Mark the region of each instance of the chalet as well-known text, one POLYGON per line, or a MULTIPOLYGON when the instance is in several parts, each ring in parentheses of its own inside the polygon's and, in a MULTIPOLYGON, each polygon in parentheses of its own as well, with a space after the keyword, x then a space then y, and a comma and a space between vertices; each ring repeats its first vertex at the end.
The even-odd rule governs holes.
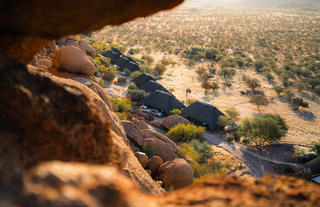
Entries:
POLYGON ((206 126, 209 130, 213 131, 216 129, 219 116, 224 115, 223 113, 214 106, 200 101, 198 101, 183 109, 182 114, 183 116, 187 118, 191 121, 198 125, 206 126))

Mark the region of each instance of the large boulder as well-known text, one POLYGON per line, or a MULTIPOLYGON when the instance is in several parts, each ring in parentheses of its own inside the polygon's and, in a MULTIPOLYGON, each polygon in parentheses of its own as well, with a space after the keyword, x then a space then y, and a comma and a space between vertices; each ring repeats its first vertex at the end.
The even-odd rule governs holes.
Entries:
POLYGON ((171 151, 176 152, 177 152, 177 145, 170 139, 164 135, 152 129, 142 129, 141 131, 142 133, 144 138, 155 138, 160 140, 164 142, 168 147, 171 151))
POLYGON ((123 126, 127 136, 130 140, 134 141, 137 145, 141 147, 143 145, 144 139, 143 135, 140 130, 133 122, 127 121, 121 121, 121 123, 123 126))
POLYGON ((84 75, 80 75, 76 74, 62 72, 58 72, 54 75, 61 77, 77 81, 87 87, 80 86, 87 92, 89 87, 96 95, 92 94, 90 90, 87 94, 92 97, 94 102, 99 110, 99 111, 107 120, 111 120, 111 127, 114 132, 123 139, 125 143, 129 144, 129 140, 127 139, 126 134, 120 120, 116 114, 113 111, 112 105, 109 99, 109 97, 106 91, 95 81, 91 79, 91 78, 84 75))
POLYGON ((57 39, 63 36, 71 34, 85 33, 102 28, 106 25, 118 25, 138 17, 144 17, 152 14, 158 11, 172 8, 183 2, 183 0, 158 0, 154 1, 146 0, 133 1, 129 0, 123 0, 120 2, 116 0, 95 0, 95 2, 84 0, 71 0, 57 4, 56 0, 48 0, 44 5, 42 1, 34 0, 28 1, 28 7, 23 1, 15 0, 12 1, 4 0, 0 2, 0 20, 1 33, 0 42, 0 56, 7 58, 13 59, 26 64, 30 62, 35 54, 41 50, 51 39, 57 39))
POLYGON ((173 115, 169 116, 163 119, 162 124, 165 128, 169 130, 175 126, 176 125, 182 123, 188 125, 186 124, 190 124, 190 121, 189 121, 185 118, 179 115, 173 115))
POLYGON ((151 154, 158 155, 164 161, 171 161, 178 157, 176 153, 170 149, 166 143, 159 139, 155 138, 148 138, 144 140, 143 146, 144 150, 149 151, 150 151, 151 154))
POLYGON ((54 162, 47 162, 39 165, 27 173, 24 180, 25 188, 23 192, 11 191, 7 188, 0 190, 1 194, 0 206, 11 206, 22 207, 26 206, 39 207, 53 207, 57 206, 62 207, 78 206, 99 207, 171 207, 203 207, 210 206, 233 207, 239 206, 246 207, 251 207, 255 206, 264 207, 296 207, 301 206, 318 207, 320 203, 320 187, 315 183, 284 176, 268 176, 258 180, 244 178, 219 175, 207 177, 188 187, 162 195, 148 196, 140 192, 133 183, 115 169, 104 165, 92 165, 76 163, 54 162))
MULTIPOLYGON (((129 179, 122 175, 113 167, 101 165, 91 165, 76 163, 67 163, 55 161, 56 162, 46 162, 34 168, 25 175, 25 188, 26 196, 31 198, 16 203, 22 203, 21 207, 24 206, 47 206, 52 207, 56 206, 63 207, 78 206, 97 207, 101 206, 108 207, 132 207, 137 205, 131 205, 136 202, 138 198, 141 199, 145 198, 143 205, 148 206, 152 204, 137 188, 129 179), (26 201, 32 201, 30 203, 26 201)), ((0 205, 3 206, 21 206, 19 205, 0 205)), ((16 196, 13 200, 17 200, 16 196)))
POLYGON ((82 51, 78 48, 74 46, 68 45, 70 46, 64 46, 60 48, 57 54, 56 59, 59 69, 65 71, 72 73, 83 74, 90 76, 94 74, 96 71, 94 65, 82 51))
POLYGON ((44 161, 57 160, 98 164, 110 164, 126 170, 130 173, 130 177, 141 190, 147 193, 160 193, 161 189, 143 168, 125 142, 126 137, 121 137, 112 130, 115 121, 111 118, 113 113, 99 95, 85 85, 70 79, 62 78, 45 73, 41 73, 34 69, 27 69, 23 65, 15 64, 0 69, 0 90, 5 92, 0 93, 0 132, 0 150, 2 154, 0 162, 0 170, 1 176, 0 185, 21 186, 22 175, 32 167, 44 161), (35 88, 32 84, 37 84, 40 89, 35 88))
POLYGON ((83 41, 81 41, 77 44, 79 44, 79 47, 84 49, 87 55, 94 57, 96 56, 96 52, 95 51, 92 47, 92 46, 87 43, 83 41))
POLYGON ((144 121, 138 121, 134 123, 141 129, 149 129, 149 128, 148 124, 144 121))
POLYGON ((160 194, 163 190, 151 177, 145 170, 139 162, 137 158, 132 151, 124 142, 122 139, 115 135, 116 136, 112 136, 113 138, 113 142, 116 154, 119 153, 118 157, 119 156, 122 157, 122 152, 125 152, 126 156, 126 158, 123 163, 123 167, 122 170, 126 172, 127 175, 136 186, 138 186, 141 191, 148 194, 160 194))
POLYGON ((95 95, 92 91, 85 86, 75 81, 61 78, 45 73, 41 73, 36 70, 31 70, 20 64, 13 64, 11 63, 0 66, 0 148, 2 153, 0 163, 0 183, 20 184, 21 180, 21 175, 32 166, 44 161, 54 160, 73 161, 100 164, 112 163, 121 167, 124 157, 115 155, 110 132, 110 123, 101 114, 94 101, 94 96, 89 96, 88 91, 95 95))
POLYGON ((191 166, 183 159, 178 158, 170 162, 164 163, 160 168, 161 177, 165 188, 172 188, 176 189, 185 187, 193 183, 193 172, 191 166))

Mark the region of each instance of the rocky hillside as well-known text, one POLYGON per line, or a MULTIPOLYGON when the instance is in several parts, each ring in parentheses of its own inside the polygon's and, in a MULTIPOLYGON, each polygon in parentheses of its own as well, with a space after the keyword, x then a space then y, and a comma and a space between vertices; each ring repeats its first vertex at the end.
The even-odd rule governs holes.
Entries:
MULTIPOLYGON (((95 55, 86 41, 81 41, 71 35, 56 42, 50 40, 74 33, 88 32, 108 24, 119 24, 141 16, 146 16, 160 10, 171 8, 179 4, 180 0, 170 1, 163 0, 149 1, 145 0, 135 1, 107 1, 97 0, 95 2, 79 1, 60 2, 58 6, 55 1, 47 1, 45 5, 41 1, 31 0, 28 7, 21 1, 1 1, 0 6, 1 10, 0 61, 0 145, 1 150, 0 169, 0 206, 111 206, 206 206, 210 205, 217 206, 295 206, 320 206, 320 187, 313 183, 288 177, 267 177, 261 180, 243 180, 238 178, 222 176, 208 178, 192 186, 162 196, 151 196, 143 193, 159 194, 163 191, 144 168, 143 160, 138 161, 139 154, 134 155, 129 143, 135 142, 139 145, 146 141, 151 145, 160 146, 160 138, 144 137, 139 132, 130 134, 134 128, 141 133, 143 127, 137 128, 138 123, 121 123, 114 113, 107 95, 91 76, 94 72, 94 66, 88 57, 95 55)), ((191 170, 183 159, 176 159, 173 149, 169 157, 169 152, 164 152, 161 159, 172 162, 162 167, 165 182, 177 180, 170 178, 170 170, 188 174, 191 170)), ((161 145, 168 146, 170 141, 162 137, 161 145)), ((152 171, 151 158, 146 164, 152 171)), ((177 187, 184 187, 177 181, 177 187)))

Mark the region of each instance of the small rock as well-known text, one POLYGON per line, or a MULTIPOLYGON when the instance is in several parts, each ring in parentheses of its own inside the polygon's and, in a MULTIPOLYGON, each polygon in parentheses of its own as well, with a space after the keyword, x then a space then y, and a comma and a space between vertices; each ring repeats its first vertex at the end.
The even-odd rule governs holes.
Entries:
POLYGON ((146 168, 147 165, 149 160, 148 161, 148 157, 145 153, 141 152, 136 152, 135 155, 142 166, 144 168, 146 168))
POLYGON ((156 156, 152 156, 148 162, 147 165, 147 169, 151 169, 150 170, 152 174, 157 174, 158 171, 160 167, 163 163, 162 159, 160 158, 162 157, 156 156))
POLYGON ((143 114, 143 116, 145 119, 145 120, 149 121, 153 121, 154 120, 154 116, 151 114, 143 114))
POLYGON ((39 66, 43 66, 47 68, 48 69, 52 68, 52 64, 51 60, 50 60, 47 58, 39 58, 38 60, 38 64, 39 66))
POLYGON ((161 127, 161 123, 157 120, 154 120, 150 122, 151 125, 155 127, 160 128, 161 127))

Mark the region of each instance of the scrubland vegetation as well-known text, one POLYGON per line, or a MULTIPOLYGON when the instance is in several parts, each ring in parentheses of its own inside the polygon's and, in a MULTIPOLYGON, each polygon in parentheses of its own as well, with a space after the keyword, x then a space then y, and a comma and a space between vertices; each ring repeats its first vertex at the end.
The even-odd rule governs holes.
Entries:
MULTIPOLYGON (((284 142, 306 144, 310 146, 319 139, 320 133, 319 125, 320 63, 320 14, 316 12, 277 9, 273 10, 194 8, 181 8, 169 13, 162 13, 150 18, 144 19, 118 27, 110 27, 94 34, 93 38, 96 42, 95 49, 104 50, 107 46, 100 42, 108 42, 112 45, 117 45, 120 50, 134 57, 140 64, 141 70, 163 78, 159 82, 168 88, 175 95, 184 100, 187 106, 196 100, 200 100, 211 103, 224 111, 231 107, 239 111, 239 119, 261 116, 266 113, 279 114, 286 120, 289 129, 285 136, 281 136, 284 142)), ((230 122, 230 117, 226 117, 224 122, 230 122)))

